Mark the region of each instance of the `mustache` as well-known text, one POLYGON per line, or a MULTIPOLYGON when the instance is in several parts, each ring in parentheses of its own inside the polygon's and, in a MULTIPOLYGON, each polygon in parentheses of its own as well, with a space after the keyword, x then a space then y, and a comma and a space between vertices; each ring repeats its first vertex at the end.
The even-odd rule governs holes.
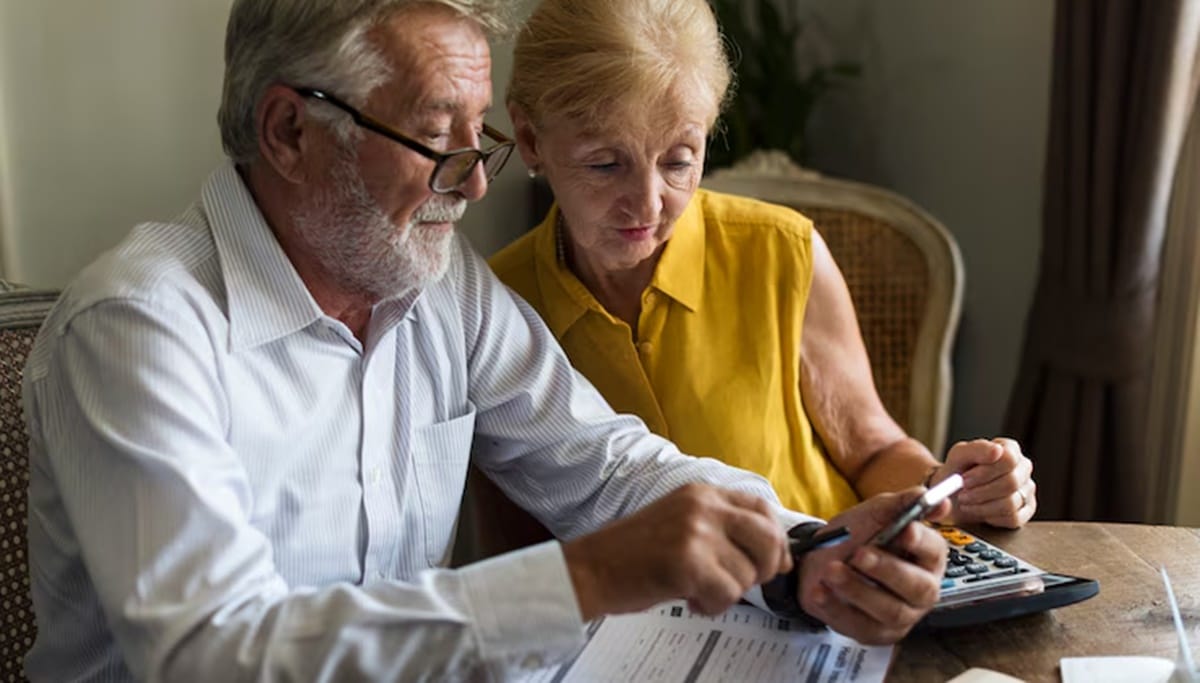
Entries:
POLYGON ((443 197, 433 197, 414 212, 411 220, 415 223, 441 223, 445 222, 454 223, 458 222, 464 214, 467 204, 466 199, 454 199, 443 197))

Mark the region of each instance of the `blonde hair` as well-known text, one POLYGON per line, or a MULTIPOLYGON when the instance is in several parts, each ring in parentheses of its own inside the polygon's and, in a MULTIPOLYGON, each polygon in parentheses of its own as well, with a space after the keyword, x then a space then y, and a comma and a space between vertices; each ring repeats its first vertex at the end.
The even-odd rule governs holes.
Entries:
POLYGON ((707 96, 712 105, 710 128, 723 106, 732 79, 730 65, 714 13, 706 0, 542 0, 521 29, 515 42, 513 71, 507 94, 508 103, 517 105, 537 126, 549 115, 559 115, 603 127, 611 117, 625 109, 653 106, 668 98, 707 96))
MULTIPOLYGON (((384 83, 391 75, 385 58, 367 38, 369 29, 397 11, 420 4, 443 5, 476 22, 490 37, 507 33, 508 14, 502 0, 236 0, 231 10, 226 32, 224 85, 218 119, 224 150, 238 164, 252 161, 259 151, 254 113, 263 94, 272 84, 279 83, 329 90, 359 107, 374 89, 384 83)), ((343 140, 355 129, 347 117, 332 118, 329 123, 342 122, 335 130, 343 140)))

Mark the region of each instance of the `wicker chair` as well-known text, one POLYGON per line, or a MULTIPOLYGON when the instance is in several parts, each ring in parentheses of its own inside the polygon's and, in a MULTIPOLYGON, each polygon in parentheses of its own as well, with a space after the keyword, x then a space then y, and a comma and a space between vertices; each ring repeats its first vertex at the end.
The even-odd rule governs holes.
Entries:
POLYGON ((26 534, 28 473, 28 437, 22 410, 21 391, 22 374, 26 358, 40 325, 57 297, 57 292, 26 290, 0 280, 0 681, 24 681, 23 657, 34 641, 36 626, 31 603, 26 534))
POLYGON ((832 179, 798 168, 780 152, 761 152, 732 168, 715 172, 702 183, 708 189, 753 197, 795 208, 813 220, 846 278, 869 354, 875 381, 887 410, 909 433, 939 455, 945 446, 952 382, 950 351, 959 320, 964 275, 960 253, 952 236, 937 220, 907 200, 888 191, 858 183, 832 179))

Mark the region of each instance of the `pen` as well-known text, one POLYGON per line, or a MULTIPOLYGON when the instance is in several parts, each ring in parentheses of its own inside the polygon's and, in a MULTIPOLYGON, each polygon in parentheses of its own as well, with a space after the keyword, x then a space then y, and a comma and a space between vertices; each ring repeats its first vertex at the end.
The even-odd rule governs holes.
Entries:
POLYGON ((835 546, 850 538, 850 531, 844 526, 828 530, 824 530, 806 539, 799 539, 789 538, 789 549, 793 557, 798 557, 810 551, 835 546))

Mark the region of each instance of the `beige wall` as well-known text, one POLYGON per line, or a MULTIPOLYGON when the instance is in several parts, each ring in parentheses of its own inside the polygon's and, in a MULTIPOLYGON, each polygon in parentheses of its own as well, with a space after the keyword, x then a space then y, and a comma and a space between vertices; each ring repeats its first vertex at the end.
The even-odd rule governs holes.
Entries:
MULTIPOLYGON (((0 245, 7 277, 36 285, 62 286, 99 253, 115 244, 136 222, 174 217, 196 198, 200 185, 222 157, 215 120, 221 78, 223 30, 231 0, 0 0, 0 219, 9 241, 0 245)), ((528 226, 522 169, 518 160, 499 179, 493 196, 469 212, 463 228, 481 249, 492 252, 528 226)), ((510 60, 506 46, 497 54, 495 75, 506 82, 510 60)), ((510 130, 502 106, 490 117, 501 130, 510 130)))
POLYGON ((831 95, 810 129, 814 166, 827 172, 889 187, 917 202, 944 222, 961 246, 967 278, 962 322, 954 359, 956 381, 950 428, 950 439, 995 434, 1000 428, 1020 353, 1021 336, 1034 283, 1039 252, 1042 164, 1048 117, 1054 3, 1043 0, 977 0, 967 3, 944 0, 841 0, 837 3, 804 1, 816 15, 809 28, 828 53, 861 61, 864 75, 841 92, 831 95))
POLYGON ((38 285, 61 285, 97 253, 113 244, 138 220, 169 218, 182 210, 194 195, 196 186, 219 157, 213 110, 219 85, 221 27, 229 1, 165 2, 158 0, 122 0, 101 3, 88 0, 4 0, 0 28, 0 62, 7 104, 2 122, 7 150, 5 172, 10 190, 8 224, 13 249, 5 255, 8 276, 38 285))

